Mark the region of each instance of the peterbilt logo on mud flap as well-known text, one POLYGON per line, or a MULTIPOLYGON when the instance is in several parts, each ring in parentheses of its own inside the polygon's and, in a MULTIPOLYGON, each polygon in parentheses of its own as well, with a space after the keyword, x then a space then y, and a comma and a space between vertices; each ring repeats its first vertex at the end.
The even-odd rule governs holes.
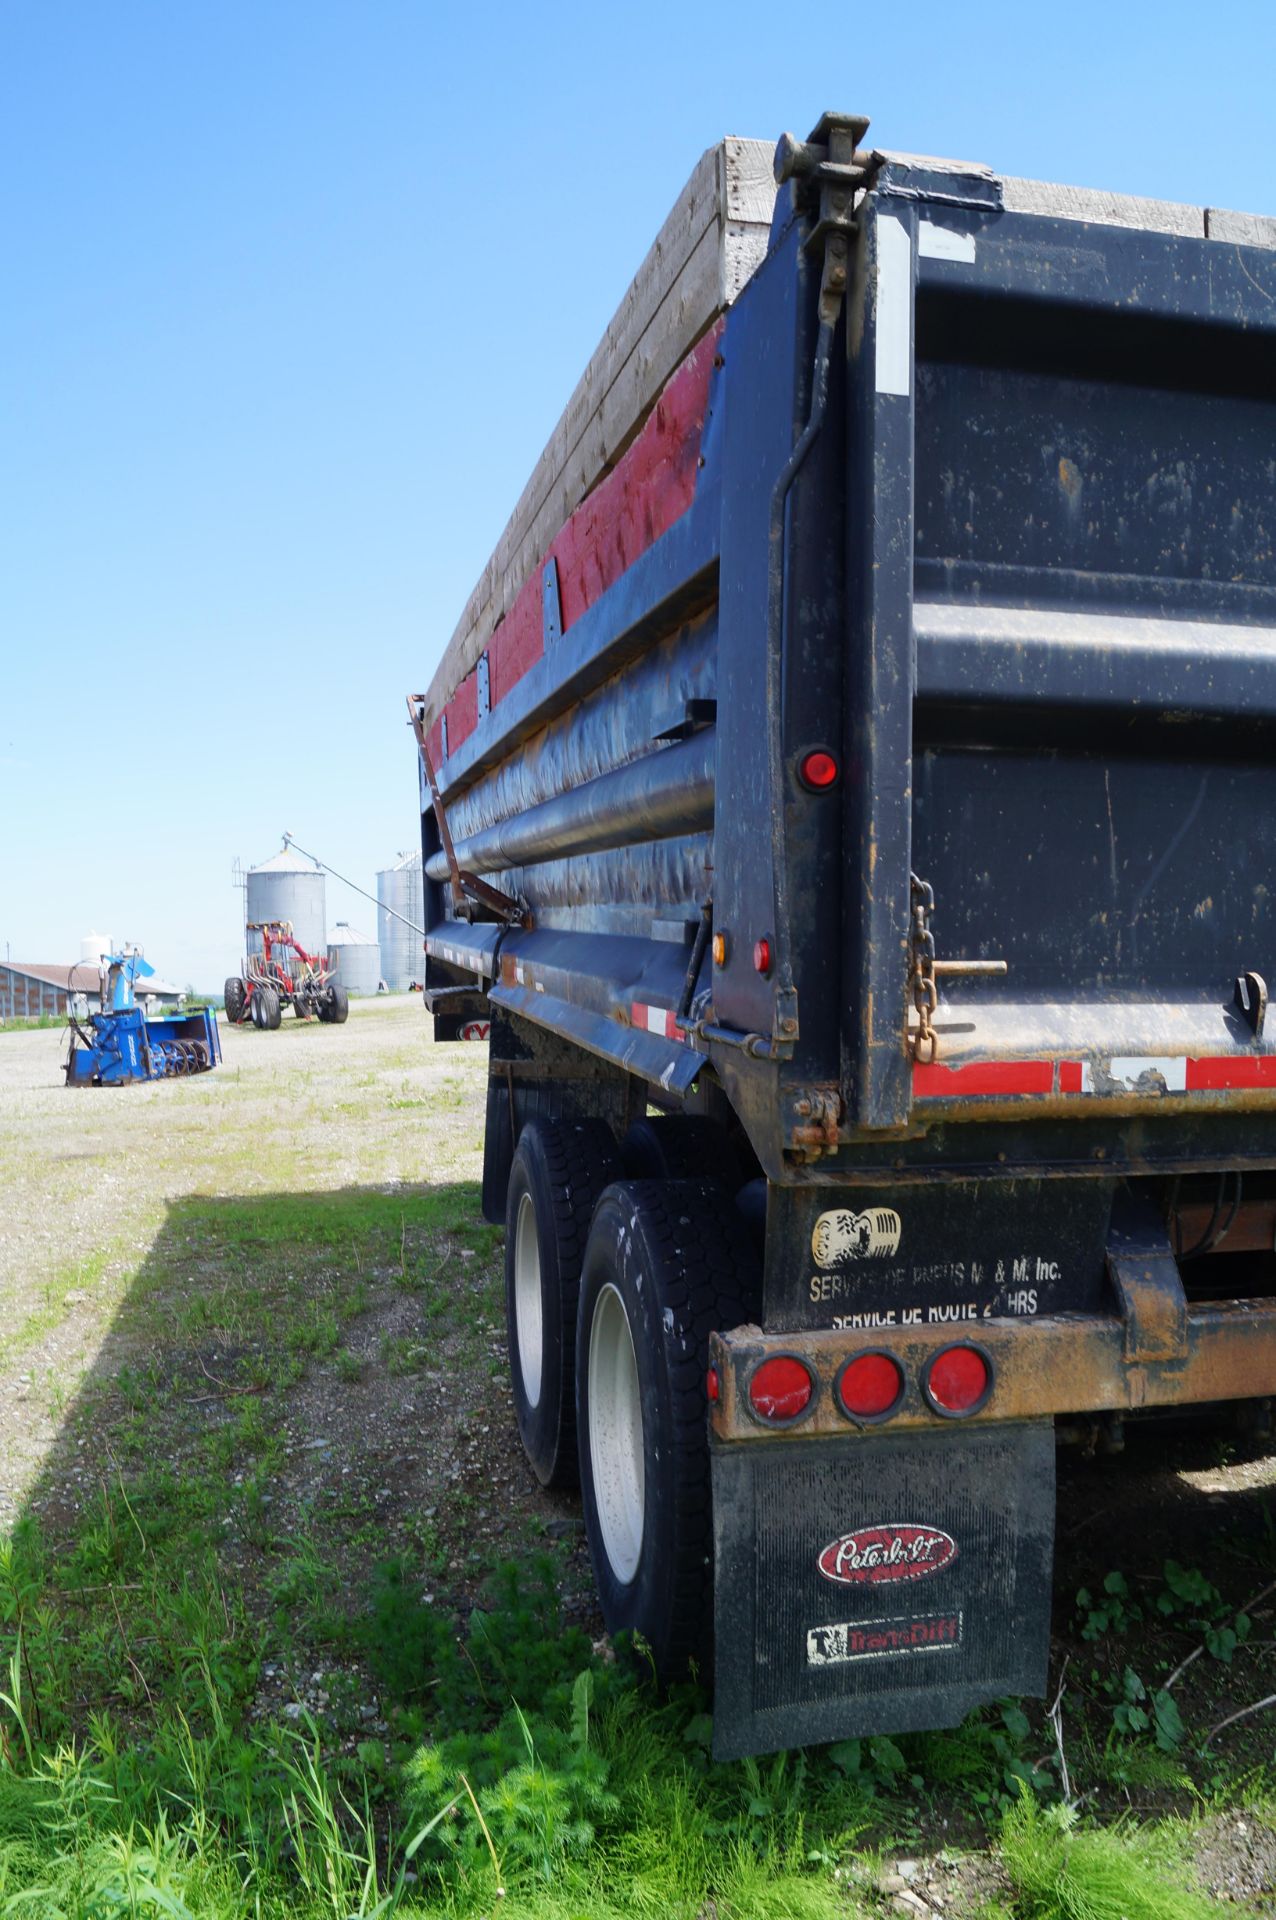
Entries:
POLYGON ((862 1259, 882 1259, 892 1257, 898 1250, 902 1232, 901 1217, 895 1210, 885 1207, 871 1207, 860 1213, 842 1209, 828 1211, 820 1215, 812 1232, 812 1252, 817 1265, 823 1269, 839 1268, 862 1259))
POLYGON ((929 1577, 951 1564, 958 1552, 956 1541, 946 1531, 926 1524, 885 1523, 852 1531, 830 1542, 818 1556, 817 1568, 827 1580, 844 1585, 902 1583, 929 1577))

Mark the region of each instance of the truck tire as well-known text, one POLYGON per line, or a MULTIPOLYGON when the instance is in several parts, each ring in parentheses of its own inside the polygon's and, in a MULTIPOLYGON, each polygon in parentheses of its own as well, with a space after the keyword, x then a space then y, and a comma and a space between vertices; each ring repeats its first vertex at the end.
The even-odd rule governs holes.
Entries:
POLYGON ((618 1177, 619 1165, 611 1132, 602 1122, 531 1119, 524 1126, 513 1158, 507 1196, 505 1266, 507 1332, 513 1395, 520 1436, 536 1477, 544 1487, 577 1484, 574 1357, 580 1271, 596 1202, 605 1188, 618 1177))
POLYGON ((236 1025, 244 1019, 246 996, 245 983, 241 977, 236 976, 225 979, 223 999, 227 1020, 236 1025))
POLYGON ((757 1317, 759 1264, 730 1197, 716 1181, 626 1182, 610 1187, 598 1203, 582 1269, 577 1328, 577 1419, 584 1518, 604 1618, 610 1631, 637 1631, 648 1644, 661 1681, 677 1680, 691 1662, 706 1662, 712 1638, 712 1517, 705 1381, 709 1334, 757 1317))
POLYGON ((339 983, 333 983, 328 990, 328 1018, 332 1023, 341 1024, 348 1020, 349 1008, 349 1001, 347 989, 339 983))
POLYGON ((260 1025, 265 1029, 272 1030, 278 1029, 281 1023, 281 1015, 279 995, 273 987, 264 987, 259 989, 255 999, 260 1003, 261 1011, 260 1025))
POLYGON ((294 997, 292 1004, 294 1013, 297 1019, 304 1020, 309 1017, 309 1008, 304 998, 298 995, 294 997))
POLYGON ((626 1179, 635 1180, 716 1178, 733 1194, 743 1185, 743 1174, 726 1129, 717 1121, 698 1115, 643 1116, 630 1126, 621 1144, 621 1156, 626 1179))

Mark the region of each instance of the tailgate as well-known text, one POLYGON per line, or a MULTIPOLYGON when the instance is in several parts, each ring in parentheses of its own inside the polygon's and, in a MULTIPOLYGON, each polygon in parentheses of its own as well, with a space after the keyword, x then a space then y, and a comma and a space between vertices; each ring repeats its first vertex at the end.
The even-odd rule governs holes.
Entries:
POLYGON ((1226 244, 1199 231, 1144 231, 1037 211, 991 210, 892 198, 904 182, 895 168, 871 197, 879 390, 857 400, 876 450, 877 519, 852 537, 852 557, 875 568, 877 608, 856 643, 880 651, 892 578, 889 507, 912 515, 911 567, 896 566, 893 586, 910 602, 912 766, 883 765, 880 728, 861 723, 861 746, 875 783, 867 805, 890 828, 882 792, 899 785, 900 830, 866 839, 868 912, 852 1007, 878 983, 897 1006, 901 947, 917 982, 932 935, 939 1003, 926 1023, 909 993, 916 1059, 891 1065, 889 1033, 871 1034, 859 1084, 860 1122, 871 1126, 958 1102, 973 1118, 1012 1101, 1065 1107, 1276 1107, 1276 1040, 1262 1010, 1276 952, 1276 250, 1226 244), (882 336, 902 323, 912 327, 912 379, 881 390, 882 336), (911 461, 912 493, 901 496, 883 463, 890 448, 911 461), (911 282, 899 283, 900 244, 886 226, 903 227, 911 246, 911 282), (902 856, 934 898, 913 888, 911 937, 902 856), (888 864, 890 939, 883 939, 882 854, 888 864), (1004 961, 1004 974, 947 968, 1004 961))

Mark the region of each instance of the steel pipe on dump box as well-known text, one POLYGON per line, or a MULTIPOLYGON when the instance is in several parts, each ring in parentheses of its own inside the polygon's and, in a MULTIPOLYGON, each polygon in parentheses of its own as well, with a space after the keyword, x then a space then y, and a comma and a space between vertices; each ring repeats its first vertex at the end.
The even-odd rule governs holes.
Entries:
MULTIPOLYGON (((454 850, 460 868, 476 873, 489 873, 550 860, 707 831, 713 826, 717 731, 708 727, 679 742, 599 776, 497 824, 456 840, 454 850)), ((440 852, 430 858, 425 869, 431 881, 444 881, 449 877, 446 856, 440 852)))

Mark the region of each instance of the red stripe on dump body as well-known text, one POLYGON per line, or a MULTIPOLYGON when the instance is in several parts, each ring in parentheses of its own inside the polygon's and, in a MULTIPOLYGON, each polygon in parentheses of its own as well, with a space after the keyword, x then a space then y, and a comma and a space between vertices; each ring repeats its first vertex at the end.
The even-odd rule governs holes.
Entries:
MULTIPOLYGON (((1040 1060, 974 1062, 950 1067, 938 1062, 913 1065, 913 1093, 915 1098, 944 1099, 1039 1096, 1050 1094, 1108 1097, 1134 1093, 1153 1100, 1176 1092, 1239 1091, 1270 1088, 1276 1091, 1276 1054, 1176 1058, 1168 1064, 1183 1068, 1182 1085, 1159 1091, 1154 1081, 1145 1088, 1135 1087, 1129 1073, 1140 1057, 1120 1059, 1118 1076, 1110 1086, 1097 1087, 1081 1062, 1040 1060)), ((1148 1056, 1148 1065, 1163 1075, 1168 1070, 1163 1056, 1148 1056)))
POLYGON ((1049 1094, 1054 1088, 1054 1062, 1050 1060, 978 1062, 952 1067, 939 1063, 915 1064, 913 1072, 914 1097, 945 1098, 998 1095, 1049 1094))
MULTIPOLYGON (((632 443, 565 522, 522 587, 505 619, 498 625, 488 645, 491 702, 494 707, 543 655, 543 572, 550 557, 557 561, 562 625, 564 632, 687 511, 693 499, 715 355, 724 322, 720 320, 679 365, 632 443)), ((468 675, 446 703, 449 754, 455 751, 478 725, 475 673, 468 675)), ((436 720, 430 734, 431 753, 441 762, 441 720, 436 720)))
POLYGON ((1188 1058, 1186 1080, 1188 1090, 1240 1090, 1252 1088, 1276 1087, 1276 1054, 1199 1059, 1188 1058))

